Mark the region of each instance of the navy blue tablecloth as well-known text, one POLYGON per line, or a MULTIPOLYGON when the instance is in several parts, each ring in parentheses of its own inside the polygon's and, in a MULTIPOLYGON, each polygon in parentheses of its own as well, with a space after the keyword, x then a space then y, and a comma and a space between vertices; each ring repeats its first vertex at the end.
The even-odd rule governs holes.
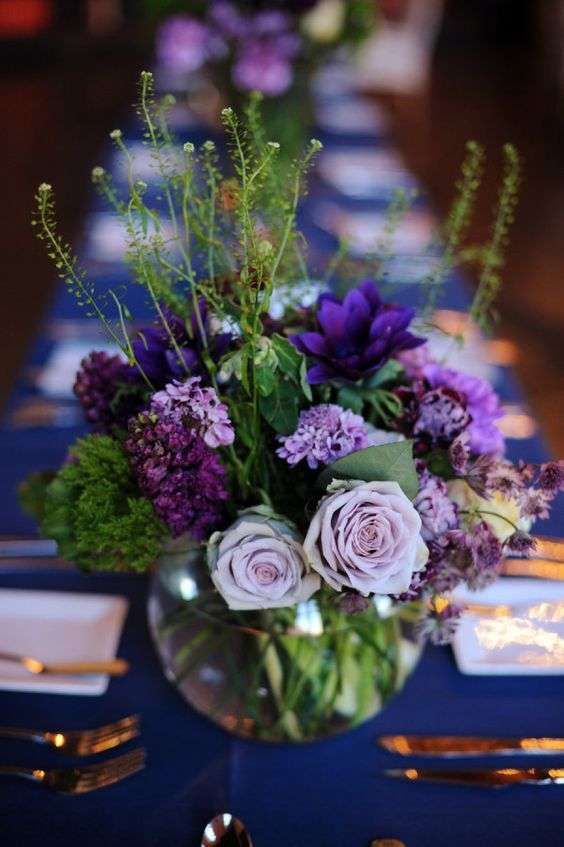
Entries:
MULTIPOLYGON (((397 759, 374 744, 379 733, 423 732, 545 735, 564 735, 563 684, 560 678, 481 678, 460 676, 448 649, 429 647, 404 688, 378 717, 352 732, 326 741, 295 746, 247 742, 230 736, 191 710, 165 679, 152 646, 145 619, 146 579, 120 576, 85 577, 74 573, 0 573, 0 587, 107 593, 126 596, 131 604, 119 653, 133 664, 128 677, 114 680, 103 697, 71 697, 5 693, 0 694, 0 723, 70 729, 111 721, 127 713, 139 712, 143 722, 142 743, 148 750, 147 769, 124 783, 94 794, 74 797, 57 796, 35 785, 5 779, 0 785, 0 830, 2 847, 120 845, 194 847, 208 818, 227 809, 248 823, 256 847, 367 847, 373 837, 398 837, 410 847, 497 845, 558 847, 562 843, 563 807, 561 788, 518 787, 501 790, 398 783, 381 775, 385 768, 397 766, 397 759)), ((59 754, 18 742, 0 741, 0 761, 38 766, 61 765, 59 754)), ((559 757, 548 757, 543 763, 556 765, 559 757)), ((515 759, 515 764, 530 764, 530 760, 515 759)))

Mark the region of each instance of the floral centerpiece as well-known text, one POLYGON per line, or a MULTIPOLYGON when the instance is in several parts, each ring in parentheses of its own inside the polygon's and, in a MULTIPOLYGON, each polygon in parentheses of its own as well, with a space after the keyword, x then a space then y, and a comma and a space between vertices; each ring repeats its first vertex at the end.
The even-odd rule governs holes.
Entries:
MULTIPOLYGON (((51 186, 39 186, 35 225, 62 278, 87 313, 100 319, 117 353, 93 352, 81 363, 74 389, 92 432, 77 440, 61 468, 33 476, 22 487, 23 500, 64 557, 84 569, 156 571, 150 606, 152 627, 167 670, 194 705, 234 731, 262 738, 304 740, 351 726, 373 714, 399 686, 418 655, 403 626, 437 643, 449 641, 461 612, 447 594, 459 584, 480 589, 497 577, 504 554, 530 550, 532 522, 545 516, 564 479, 562 463, 512 464, 504 456, 500 403, 490 384, 432 360, 425 334, 424 311, 386 301, 381 294, 376 265, 369 268, 372 278, 358 278, 358 266, 332 261, 327 269, 348 283, 342 297, 327 287, 312 306, 302 306, 309 279, 295 217, 305 174, 320 144, 314 141, 281 182, 274 164, 279 145, 263 139, 256 97, 251 99, 244 122, 229 108, 222 112, 233 168, 226 177, 220 172, 215 146, 207 141, 199 151, 186 142, 182 162, 174 155, 163 107, 153 99, 151 74, 141 74, 140 111, 160 182, 160 196, 152 205, 130 159, 129 194, 120 196, 104 169, 94 168, 93 182, 114 208, 126 228, 132 285, 141 285, 155 313, 154 324, 140 326, 127 306, 127 291, 100 291, 90 282, 57 230, 51 186)), ((481 265, 481 280, 472 309, 477 320, 489 314, 517 184, 515 153, 510 148, 491 242, 467 252, 481 265)), ((445 250, 429 286, 436 303, 437 288, 456 256, 475 193, 482 151, 471 144, 456 199, 444 233, 445 250)), ((111 136, 124 155, 130 155, 120 131, 111 136)))
MULTIPOLYGON (((180 85, 189 89, 196 76, 202 74, 214 83, 224 103, 238 104, 253 91, 259 91, 265 99, 262 115, 271 135, 281 141, 283 155, 296 155, 304 139, 304 129, 313 122, 309 94, 309 76, 336 49, 352 50, 368 36, 375 23, 375 0, 316 0, 306 0, 289 3, 217 0, 202 5, 182 2, 176 3, 157 4, 152 13, 161 19, 155 35, 155 49, 158 66, 179 80, 180 85)), ((206 110, 214 99, 208 91, 205 98, 206 110)), ((197 102, 201 99, 197 95, 191 99, 197 102)))

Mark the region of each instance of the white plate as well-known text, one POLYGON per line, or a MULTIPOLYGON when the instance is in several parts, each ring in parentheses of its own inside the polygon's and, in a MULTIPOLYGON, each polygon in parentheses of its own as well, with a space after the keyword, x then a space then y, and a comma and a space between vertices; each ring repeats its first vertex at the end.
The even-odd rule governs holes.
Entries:
POLYGON ((455 635, 453 646, 455 658, 460 671, 467 674, 484 675, 564 675, 564 584, 546 580, 504 577, 482 591, 474 593, 460 590, 454 592, 454 600, 461 603, 509 606, 512 611, 509 616, 496 617, 465 612, 455 635))
MULTIPOLYGON (((72 661, 101 661, 115 658, 121 632, 129 604, 124 597, 97 594, 1 589, 0 594, 0 651, 32 656, 46 663, 72 661)), ((107 675, 70 676, 50 674, 33 675, 17 664, 0 660, 0 689, 16 691, 82 695, 102 695, 108 687, 109 679, 107 675)))

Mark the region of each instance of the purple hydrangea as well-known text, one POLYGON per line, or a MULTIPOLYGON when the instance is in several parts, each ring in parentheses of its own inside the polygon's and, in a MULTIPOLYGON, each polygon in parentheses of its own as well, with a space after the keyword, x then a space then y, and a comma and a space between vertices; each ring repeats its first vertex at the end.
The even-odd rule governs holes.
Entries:
POLYGON ((238 88, 244 91, 259 91, 266 96, 274 97, 279 96, 289 89, 293 79, 293 73, 292 66, 284 50, 280 49, 275 39, 263 39, 256 42, 244 42, 239 49, 232 70, 233 81, 238 88))
POLYGON ((154 394, 151 401, 151 409, 162 419, 169 419, 195 431, 209 447, 216 448, 233 444, 235 434, 226 405, 221 402, 215 390, 209 387, 200 387, 201 377, 191 377, 184 382, 174 381, 166 385, 165 389, 154 394))
POLYGON ((221 525, 224 517, 223 503, 228 499, 227 474, 216 452, 209 448, 197 433, 172 419, 160 419, 155 413, 143 413, 129 420, 129 435, 124 445, 129 456, 141 491, 151 500, 156 513, 167 526, 174 538, 188 532, 195 540, 202 540, 221 525))
POLYGON ((419 478, 419 491, 414 501, 414 505, 420 515, 422 522, 421 534, 424 540, 428 541, 448 531, 458 527, 458 519, 456 507, 449 497, 446 483, 440 478, 430 473, 421 461, 417 461, 417 467, 419 478))
MULTIPOLYGON (((180 317, 169 312, 165 316, 170 330, 180 351, 180 356, 172 341, 166 328, 161 324, 140 330, 133 343, 134 354, 144 372, 155 388, 159 389, 176 379, 184 379, 188 375, 205 375, 206 371, 202 360, 203 340, 194 314, 187 325, 180 317)), ((212 359, 217 362, 226 351, 232 339, 230 332, 211 333, 210 318, 205 300, 200 299, 199 308, 212 359)))
POLYGON ((335 404, 320 404, 303 411, 300 415, 297 430, 289 436, 277 436, 282 446, 277 449, 277 455, 293 466, 305 459, 310 468, 315 469, 320 465, 327 465, 340 458, 369 445, 367 425, 362 417, 335 404))
POLYGON ((382 303, 376 285, 370 281, 365 281, 348 293, 343 300, 329 293, 322 294, 318 302, 317 317, 319 331, 302 333, 292 337, 293 344, 314 363, 308 371, 308 379, 311 384, 321 384, 334 380, 355 382, 371 375, 401 351, 415 348, 424 343, 424 339, 416 337, 407 330, 415 312, 409 308, 382 303))
POLYGON ((503 413, 498 396, 491 386, 486 380, 435 364, 430 364, 424 367, 424 376, 433 389, 452 389, 464 398, 464 402, 471 419, 467 429, 469 436, 469 445, 471 452, 479 454, 502 454, 504 450, 504 437, 494 422, 502 417, 503 413))
POLYGON ((134 390, 139 381, 139 374, 137 370, 126 363, 117 355, 110 355, 103 351, 94 351, 82 360, 80 368, 77 373, 73 390, 82 407, 87 421, 96 431, 109 433, 116 426, 125 426, 129 417, 138 411, 142 402, 142 393, 134 390))
POLYGON ((191 73, 200 69, 208 58, 211 37, 209 28, 196 19, 184 14, 179 14, 170 17, 162 24, 158 32, 156 46, 158 59, 163 65, 181 73, 191 73))

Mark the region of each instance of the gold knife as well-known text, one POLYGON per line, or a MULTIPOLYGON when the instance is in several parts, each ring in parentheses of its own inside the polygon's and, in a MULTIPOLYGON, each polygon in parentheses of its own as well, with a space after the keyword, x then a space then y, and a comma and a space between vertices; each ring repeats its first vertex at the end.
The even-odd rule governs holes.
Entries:
POLYGON ((564 738, 552 737, 543 737, 497 738, 465 736, 385 735, 377 739, 378 744, 390 752, 406 756, 411 755, 441 757, 456 757, 490 755, 556 754, 564 752, 564 738))
POLYGON ((501 788, 521 784, 540 786, 549 785, 564 785, 564 768, 542 769, 537 768, 523 769, 485 769, 451 770, 419 769, 410 768, 408 769, 391 769, 384 772, 386 776, 394 778, 404 779, 411 782, 424 781, 483 787, 501 788))

